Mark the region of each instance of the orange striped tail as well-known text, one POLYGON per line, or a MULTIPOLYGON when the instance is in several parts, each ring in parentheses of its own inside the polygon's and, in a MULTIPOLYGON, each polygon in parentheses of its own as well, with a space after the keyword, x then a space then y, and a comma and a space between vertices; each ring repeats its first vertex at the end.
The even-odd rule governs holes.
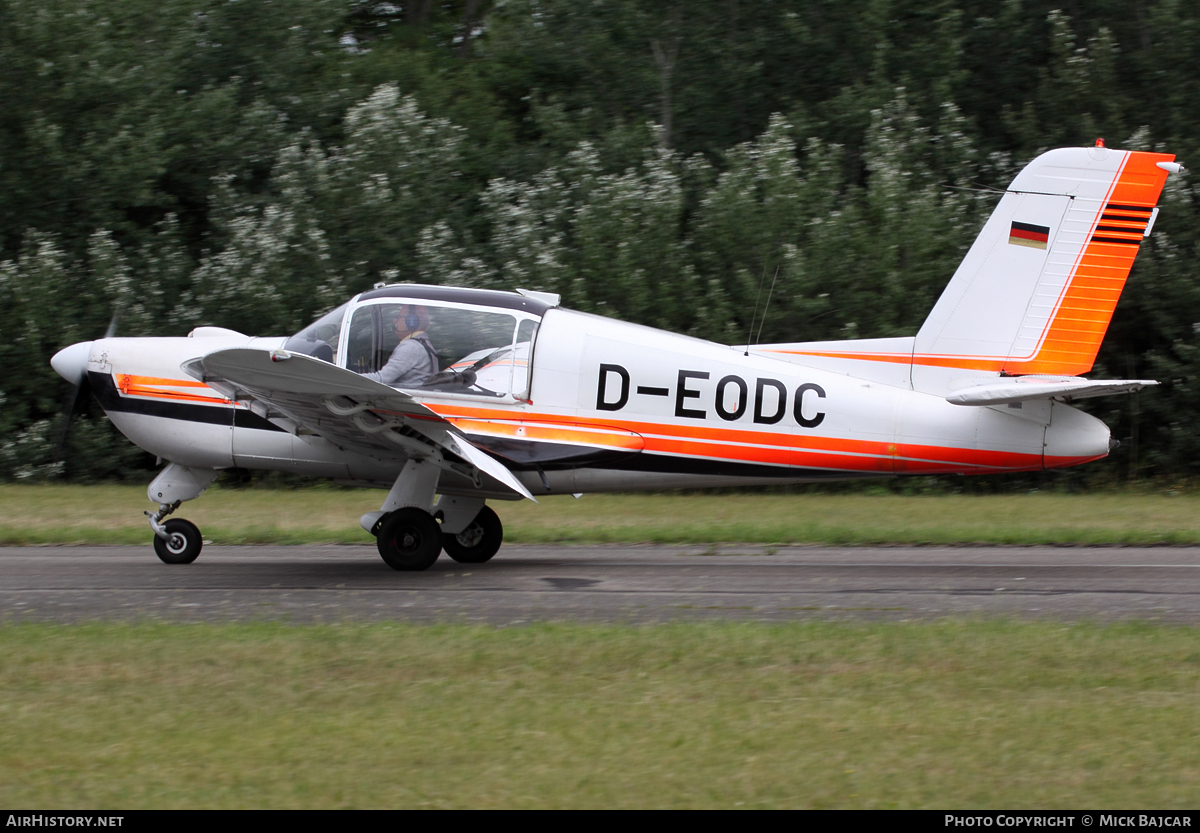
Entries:
POLYGON ((1037 157, 1013 181, 915 339, 913 358, 914 371, 921 366, 999 372, 1010 375, 1043 374, 1073 376, 1090 371, 1142 241, 1149 233, 1157 213, 1156 205, 1169 172, 1178 169, 1173 155, 1097 148, 1062 148, 1037 157))

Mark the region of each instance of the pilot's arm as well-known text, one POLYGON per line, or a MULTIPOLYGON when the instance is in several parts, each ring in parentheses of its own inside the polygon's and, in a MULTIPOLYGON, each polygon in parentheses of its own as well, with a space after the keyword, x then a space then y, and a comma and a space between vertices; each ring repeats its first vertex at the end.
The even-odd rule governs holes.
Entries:
POLYGON ((434 361, 432 350, 427 348, 417 337, 411 337, 403 340, 397 345, 385 366, 377 372, 362 374, 367 378, 395 387, 414 387, 420 385, 437 371, 434 361))

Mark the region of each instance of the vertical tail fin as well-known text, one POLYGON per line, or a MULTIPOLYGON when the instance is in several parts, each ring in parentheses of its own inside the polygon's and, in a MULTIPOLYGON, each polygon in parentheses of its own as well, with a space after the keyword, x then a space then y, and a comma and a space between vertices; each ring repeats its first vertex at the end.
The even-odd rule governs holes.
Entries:
POLYGON ((1144 235, 1148 234, 1157 212, 1155 207, 1175 156, 1167 154, 1121 151, 1101 147, 1055 149, 1036 158, 1014 179, 915 338, 912 379, 918 388, 919 368, 955 368, 1012 375, 1043 374, 1074 376, 1090 370, 1144 235))

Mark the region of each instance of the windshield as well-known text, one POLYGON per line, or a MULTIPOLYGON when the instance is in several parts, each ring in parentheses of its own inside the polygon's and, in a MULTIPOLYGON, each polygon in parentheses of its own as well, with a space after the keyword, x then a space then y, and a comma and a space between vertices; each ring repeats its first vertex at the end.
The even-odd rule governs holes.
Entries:
POLYGON ((313 356, 324 361, 332 363, 337 353, 343 319, 349 306, 348 302, 326 314, 295 335, 288 339, 284 346, 286 350, 313 356))

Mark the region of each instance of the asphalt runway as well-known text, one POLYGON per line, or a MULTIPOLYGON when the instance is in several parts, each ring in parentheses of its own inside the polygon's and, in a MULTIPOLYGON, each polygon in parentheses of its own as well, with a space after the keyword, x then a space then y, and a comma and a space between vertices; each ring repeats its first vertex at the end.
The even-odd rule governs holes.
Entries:
POLYGON ((207 546, 196 563, 176 567, 159 562, 148 545, 139 547, 50 547, 0 548, 0 622, 113 620, 212 621, 282 620, 296 622, 392 621, 518 624, 534 621, 649 622, 737 619, 773 621, 808 619, 927 619, 958 615, 1065 620, 1148 620, 1200 623, 1200 548, 910 547, 858 548, 767 548, 755 545, 681 546, 507 546, 487 565, 460 565, 443 556, 427 573, 398 573, 385 566, 372 546, 207 546))

